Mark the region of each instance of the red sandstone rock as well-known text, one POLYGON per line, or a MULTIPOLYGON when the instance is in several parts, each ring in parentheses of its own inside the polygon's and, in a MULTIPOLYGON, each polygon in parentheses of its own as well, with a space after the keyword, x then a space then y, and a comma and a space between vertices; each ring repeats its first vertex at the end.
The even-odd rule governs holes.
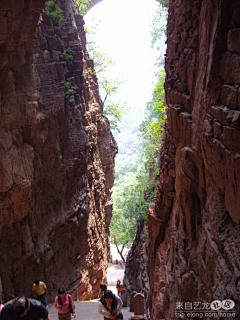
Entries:
POLYGON ((117 145, 111 133, 108 120, 102 116, 102 103, 99 95, 96 77, 86 71, 86 41, 83 26, 84 22, 73 0, 57 2, 64 12, 66 20, 60 26, 60 31, 54 31, 51 19, 46 14, 40 15, 46 1, 33 0, 27 1, 1 1, 0 40, 1 44, 0 105, 1 124, 0 131, 0 189, 1 195, 0 206, 1 210, 0 223, 1 237, 0 244, 1 250, 0 273, 3 294, 5 298, 9 293, 30 295, 33 281, 37 278, 41 279, 47 284, 49 292, 49 301, 55 297, 58 287, 62 286, 77 299, 83 300, 97 297, 100 283, 106 280, 106 272, 109 253, 109 225, 112 212, 110 192, 114 178, 114 158, 117 151, 117 145), (63 55, 70 46, 74 51, 74 61, 64 60, 63 55), (71 82, 68 94, 65 84, 71 82))
POLYGON ((159 178, 156 201, 149 209, 149 270, 150 292, 149 296, 151 319, 156 320, 160 319, 171 320, 176 318, 176 302, 210 302, 217 299, 222 301, 227 298, 235 301, 235 313, 239 316, 239 268, 240 228, 240 182, 239 143, 240 139, 239 116, 239 86, 240 82, 239 45, 238 37, 240 5, 238 1, 197 1, 169 1, 169 10, 166 66, 166 98, 168 110, 165 139, 161 153, 159 178), (175 55, 181 57, 180 63, 176 64, 175 55), (180 79, 183 83, 180 87, 174 79, 180 79), (181 33, 182 42, 175 36, 181 33), (176 38, 179 46, 173 46, 176 38), (188 70, 186 77, 181 76, 188 70), (170 167, 176 174, 170 173, 170 167), (192 11, 192 16, 186 13, 192 11))
MULTIPOLYGON (((148 262, 148 248, 146 242, 146 229, 147 225, 145 220, 140 220, 142 221, 138 221, 136 235, 133 243, 127 257, 123 282, 124 287, 128 290, 128 306, 130 305, 131 310, 131 306, 130 295, 134 292, 139 292, 143 293, 145 298, 147 298, 149 294, 149 284, 147 268, 148 262)), ((148 302, 147 299, 144 299, 145 309, 145 313, 149 314, 148 302)), ((132 302, 132 308, 133 306, 133 300, 132 302)))

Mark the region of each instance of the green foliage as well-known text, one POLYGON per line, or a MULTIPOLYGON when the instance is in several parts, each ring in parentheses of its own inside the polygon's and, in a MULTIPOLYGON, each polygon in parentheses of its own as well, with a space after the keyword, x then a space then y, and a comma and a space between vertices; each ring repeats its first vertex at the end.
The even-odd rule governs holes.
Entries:
POLYGON ((115 177, 114 189, 115 191, 117 187, 121 187, 123 188, 129 183, 128 178, 130 176, 136 172, 141 162, 141 158, 140 158, 139 154, 136 153, 130 156, 126 154, 118 154, 115 161, 115 177))
POLYGON ((56 0, 49 0, 51 1, 47 1, 46 5, 47 11, 47 13, 51 19, 53 23, 54 28, 55 30, 59 30, 60 29, 59 24, 59 22, 61 22, 65 21, 64 15, 62 10, 61 10, 56 2, 56 0))
POLYGON ((73 60, 73 56, 69 54, 65 53, 63 56, 64 60, 73 60))
MULTIPOLYGON (((113 201, 114 205, 113 216, 110 227, 111 235, 115 243, 119 248, 121 245, 127 246, 131 244, 134 238, 138 219, 145 219, 147 215, 147 211, 149 204, 155 200, 156 190, 156 180, 158 172, 157 168, 149 178, 149 167, 155 164, 151 156, 151 160, 143 156, 138 161, 137 171, 130 167, 134 171, 128 171, 128 168, 120 175, 115 184, 113 190, 113 201)), ((127 161, 121 160, 122 166, 124 168, 127 161)))
MULTIPOLYGON (((106 74, 108 67, 114 65, 113 61, 107 54, 100 51, 99 48, 94 41, 87 41, 88 54, 93 58, 94 62, 94 71, 92 68, 88 68, 88 71, 92 74, 97 75, 100 92, 102 98, 103 104, 103 115, 107 117, 110 123, 111 129, 119 131, 118 125, 121 120, 123 115, 127 110, 126 104, 123 102, 115 101, 114 96, 119 90, 124 81, 117 79, 110 79, 106 74)), ((85 30, 88 35, 94 34, 94 30, 85 30)), ((95 28, 97 28, 97 24, 95 24, 95 28)))
POLYGON ((63 56, 64 60, 73 60, 73 58, 74 50, 73 50, 70 48, 69 47, 66 51, 66 52, 63 56))
POLYGON ((82 118, 81 112, 79 110, 77 114, 77 115, 74 119, 76 123, 80 123, 80 122, 82 118))
POLYGON ((113 95, 118 92, 119 88, 123 83, 124 82, 117 79, 112 79, 104 77, 101 77, 99 81, 100 92, 102 92, 102 96, 104 96, 103 103, 103 115, 107 117, 109 119, 110 125, 112 130, 116 130, 119 132, 118 124, 121 120, 124 113, 127 109, 127 107, 125 103, 120 104, 120 102, 117 102, 111 99, 112 95, 113 95))
POLYGON ((87 13, 90 6, 93 1, 91 0, 76 0, 76 4, 78 5, 80 13, 83 15, 85 15, 87 13))
POLYGON ((152 96, 152 100, 147 104, 145 118, 140 127, 140 137, 143 141, 141 152, 141 158, 136 161, 138 167, 128 167, 128 161, 121 156, 120 165, 116 162, 116 178, 112 196, 114 205, 113 212, 113 217, 111 221, 110 229, 112 238, 117 247, 129 245, 133 240, 135 235, 138 219, 146 219, 149 204, 155 200, 156 194, 156 186, 158 170, 156 167, 157 158, 156 153, 160 150, 162 138, 164 131, 164 125, 166 117, 165 112, 166 107, 163 106, 164 96, 164 81, 165 75, 163 70, 159 70, 156 74, 157 80, 152 96))
POLYGON ((64 83, 65 89, 65 97, 66 101, 69 97, 72 97, 71 82, 66 82, 64 83))
POLYGON ((95 47, 93 42, 89 42, 87 46, 88 46, 88 52, 91 57, 93 57, 94 61, 94 66, 95 70, 98 75, 102 74, 107 71, 108 67, 115 64, 114 63, 113 60, 109 57, 107 53, 102 53, 104 52, 99 51, 99 48, 95 47))
POLYGON ((145 153, 149 152, 152 153, 156 153, 160 150, 162 142, 162 136, 164 132, 164 126, 166 118, 166 108, 163 103, 164 95, 164 84, 165 74, 163 69, 160 69, 156 74, 158 80, 153 91, 152 100, 148 103, 146 108, 147 114, 145 119, 140 126, 141 137, 145 140, 143 147, 145 153))
POLYGON ((96 75, 96 74, 95 70, 90 67, 87 68, 87 69, 90 75, 91 74, 96 75))
POLYGON ((98 24, 96 22, 94 29, 91 30, 86 28, 85 27, 85 31, 87 35, 87 43, 88 55, 92 57, 94 61, 94 65, 95 71, 98 76, 103 77, 102 74, 107 71, 108 67, 115 64, 114 63, 113 60, 109 57, 107 53, 105 53, 101 52, 95 41, 90 41, 89 38, 91 38, 95 33, 95 31, 93 31, 97 28, 98 24))
POLYGON ((169 7, 169 0, 159 0, 159 1, 162 6, 162 7, 167 8, 169 7))
POLYGON ((68 54, 74 55, 72 54, 74 54, 74 50, 73 49, 69 47, 70 48, 66 48, 68 49, 66 50, 68 54))
POLYGON ((65 99, 69 99, 67 98, 72 97, 72 91, 70 89, 66 91, 65 94, 65 99))
MULTIPOLYGON (((107 78, 105 77, 101 77, 99 81, 100 86, 105 93, 105 97, 103 103, 104 104, 108 97, 109 96, 114 93, 115 93, 119 90, 119 86, 124 82, 117 79, 116 80, 107 78)), ((99 75, 99 72, 98 73, 99 75)))
POLYGON ((114 242, 118 247, 123 246, 127 246, 131 244, 134 238, 136 232, 137 222, 140 219, 145 219, 146 217, 148 206, 155 198, 156 172, 149 180, 149 168, 145 162, 142 158, 142 162, 137 171, 138 172, 125 174, 125 182, 123 186, 113 187, 113 201, 114 205, 113 216, 110 227, 111 236, 114 240, 114 242), (146 191, 147 190, 148 195, 146 198, 146 191))
MULTIPOLYGON (((164 130, 165 115, 164 96, 164 72, 160 71, 156 73, 157 77, 157 82, 153 91, 152 100, 147 104, 145 118, 141 126, 141 133, 140 137, 142 145, 141 153, 137 150, 134 158, 121 154, 116 159, 116 177, 112 195, 113 201, 113 215, 110 227, 111 240, 115 243, 120 254, 123 252, 124 247, 130 246, 134 238, 136 232, 137 222, 140 219, 146 219, 149 204, 155 201, 158 170, 156 168, 158 153, 161 146, 162 137, 164 130)), ((123 104, 113 101, 109 98, 119 90, 121 83, 115 80, 113 81, 106 76, 106 70, 114 63, 106 54, 101 52, 94 42, 87 41, 89 55, 93 58, 95 67, 90 72, 95 72, 99 81, 99 85, 104 107, 103 114, 109 118, 112 128, 116 129, 120 118, 119 109, 123 111, 123 104)), ((166 34, 166 9, 159 5, 159 11, 153 24, 152 38, 153 36, 152 46, 160 46, 161 40, 159 37, 164 38, 166 34)), ((88 41, 89 30, 87 36, 88 41)))
POLYGON ((104 107, 103 114, 105 116, 109 119, 110 125, 112 130, 117 130, 119 133, 120 131, 118 127, 118 122, 121 121, 121 118, 124 111, 121 109, 119 103, 114 103, 112 104, 108 104, 104 107))
POLYGON ((66 89, 70 89, 71 87, 71 82, 65 82, 64 85, 66 89))

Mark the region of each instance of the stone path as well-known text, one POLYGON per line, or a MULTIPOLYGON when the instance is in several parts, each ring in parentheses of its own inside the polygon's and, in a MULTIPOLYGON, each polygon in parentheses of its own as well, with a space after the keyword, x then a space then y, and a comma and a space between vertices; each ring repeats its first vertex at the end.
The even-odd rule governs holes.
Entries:
MULTIPOLYGON (((98 312, 98 300, 93 300, 89 301, 75 301, 76 315, 76 320, 103 320, 103 318, 98 312)), ((111 289, 114 294, 118 294, 115 286, 118 279, 122 282, 123 278, 124 270, 118 265, 109 265, 109 267, 107 273, 108 282, 109 284, 108 288, 110 291, 111 289)), ((53 304, 49 304, 48 311, 49 309, 50 316, 50 320, 58 320, 57 311, 54 307, 54 305, 53 304)), ((125 307, 127 308, 122 308, 122 312, 124 317, 124 320, 127 320, 134 314, 129 312, 129 307, 125 307)))
MULTIPOLYGON (((90 301, 75 301, 76 315, 76 320, 103 320, 103 318, 98 312, 98 301, 96 300, 92 300, 90 301)), ((50 314, 50 320, 58 320, 57 311, 54 307, 53 304, 50 304, 48 309, 50 314)), ((125 320, 129 319, 133 314, 128 311, 129 308, 122 308, 122 312, 125 320)))
POLYGON ((117 280, 120 280, 122 284, 123 281, 124 271, 119 264, 117 265, 113 265, 109 264, 107 272, 108 285, 110 286, 114 286, 114 293, 117 293, 117 291, 115 291, 115 288, 117 280))

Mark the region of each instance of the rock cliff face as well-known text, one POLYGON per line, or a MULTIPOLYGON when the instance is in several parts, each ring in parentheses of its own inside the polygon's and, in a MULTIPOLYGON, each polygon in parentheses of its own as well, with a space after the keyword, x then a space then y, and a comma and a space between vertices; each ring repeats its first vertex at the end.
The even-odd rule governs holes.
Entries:
POLYGON ((54 297, 59 286, 63 286, 76 298, 82 300, 97 297, 100 282, 106 279, 107 260, 109 244, 109 223, 111 216, 111 203, 110 192, 114 179, 114 158, 117 151, 117 145, 111 133, 108 120, 102 116, 102 103, 99 96, 97 80, 91 69, 94 63, 87 58, 85 33, 83 28, 84 22, 73 0, 58 0, 58 5, 63 10, 64 20, 56 25, 44 11, 45 1, 35 0, 4 1, 1 4, 0 33, 1 54, 0 93, 0 206, 1 210, 0 221, 0 274, 2 286, 2 294, 6 299, 7 293, 30 295, 33 281, 38 278, 46 282, 50 293, 49 300, 54 297))
POLYGON ((233 0, 208 0, 202 1, 170 0, 167 34, 166 77, 165 89, 168 112, 165 140, 161 154, 160 172, 157 188, 157 201, 149 209, 148 217, 149 237, 149 251, 150 303, 151 319, 179 319, 176 315, 176 302, 189 303, 199 302, 198 307, 202 308, 204 302, 210 303, 214 300, 232 299, 236 304, 234 309, 237 319, 239 314, 240 274, 240 154, 240 63, 240 48, 239 44, 240 26, 240 2, 233 0))
POLYGON ((147 233, 147 220, 139 220, 137 224, 137 229, 133 243, 129 251, 127 256, 124 275, 123 282, 124 287, 128 290, 129 302, 130 304, 130 295, 133 291, 144 294, 145 299, 145 313, 148 317, 149 315, 148 298, 150 293, 148 273, 147 270, 148 260, 148 256, 147 233))

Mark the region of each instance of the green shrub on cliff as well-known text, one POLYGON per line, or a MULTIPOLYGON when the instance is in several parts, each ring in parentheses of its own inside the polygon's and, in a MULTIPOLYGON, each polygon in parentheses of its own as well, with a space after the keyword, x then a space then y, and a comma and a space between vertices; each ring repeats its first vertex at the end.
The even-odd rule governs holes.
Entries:
POLYGON ((78 5, 80 13, 83 15, 85 15, 87 12, 93 1, 91 0, 76 0, 76 4, 78 5))
POLYGON ((71 83, 71 82, 66 82, 64 83, 65 89, 65 97, 66 101, 68 99, 70 99, 68 98, 72 96, 71 83))
POLYGON ((75 123, 80 123, 82 119, 82 115, 80 111, 78 111, 76 117, 74 119, 75 123))
POLYGON ((66 60, 73 60, 74 57, 73 56, 74 52, 75 51, 70 48, 69 48, 65 51, 67 52, 63 55, 63 59, 66 60))
POLYGON ((56 0, 49 0, 51 1, 47 1, 46 5, 47 13, 51 19, 53 23, 53 26, 55 30, 59 30, 59 22, 65 21, 64 14, 63 15, 63 10, 61 10, 56 2, 56 0))

